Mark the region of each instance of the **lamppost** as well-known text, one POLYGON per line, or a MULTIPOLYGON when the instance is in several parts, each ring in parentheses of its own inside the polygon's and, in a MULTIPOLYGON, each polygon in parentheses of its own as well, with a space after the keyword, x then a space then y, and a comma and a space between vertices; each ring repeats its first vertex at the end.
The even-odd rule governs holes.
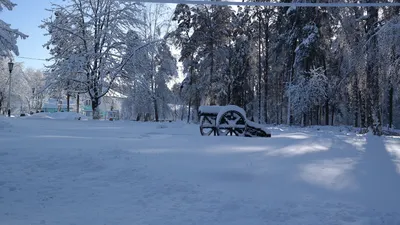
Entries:
POLYGON ((12 116, 11 115, 11 103, 10 105, 11 101, 11 76, 14 64, 11 60, 8 64, 9 72, 9 86, 8 101, 8 117, 12 116))
POLYGON ((35 109, 36 104, 35 103, 35 89, 33 86, 32 91, 32 102, 30 111, 32 111, 29 113, 37 111, 35 109))

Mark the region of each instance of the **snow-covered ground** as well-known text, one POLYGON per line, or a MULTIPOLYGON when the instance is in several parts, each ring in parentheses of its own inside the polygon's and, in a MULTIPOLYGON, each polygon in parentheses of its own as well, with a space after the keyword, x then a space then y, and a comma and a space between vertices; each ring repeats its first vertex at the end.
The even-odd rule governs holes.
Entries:
POLYGON ((312 225, 333 224, 399 225, 400 221, 400 139, 392 137, 359 136, 343 128, 312 128, 306 129, 281 127, 271 128, 272 138, 218 137, 200 137, 198 125, 179 123, 144 123, 123 121, 63 120, 36 118, 0 118, 0 225, 86 225, 90 224, 109 225, 223 225, 259 225, 263 224, 312 225))
POLYGON ((73 112, 53 112, 55 113, 47 112, 41 112, 43 113, 38 113, 31 115, 27 115, 26 119, 27 118, 32 119, 49 119, 68 120, 89 120, 87 119, 89 118, 84 115, 73 112))

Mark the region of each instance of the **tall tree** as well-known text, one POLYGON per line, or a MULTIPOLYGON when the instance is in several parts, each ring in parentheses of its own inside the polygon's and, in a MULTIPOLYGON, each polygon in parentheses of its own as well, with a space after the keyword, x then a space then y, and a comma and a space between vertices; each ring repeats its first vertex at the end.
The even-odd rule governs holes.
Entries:
POLYGON ((171 52, 165 36, 168 32, 170 24, 169 21, 169 15, 170 9, 164 5, 160 4, 147 4, 141 16, 144 23, 135 30, 130 31, 126 39, 128 47, 126 53, 127 58, 133 53, 136 56, 128 60, 125 70, 129 77, 129 83, 128 88, 130 88, 129 94, 134 100, 128 99, 124 107, 134 109, 132 114, 137 114, 136 119, 140 119, 141 115, 151 114, 157 122, 161 116, 165 118, 169 113, 167 104, 172 100, 171 93, 167 86, 171 78, 177 75, 176 61, 171 52))
POLYGON ((209 6, 205 5, 190 7, 183 5, 178 5, 175 11, 173 20, 178 21, 178 29, 171 35, 176 38, 176 42, 181 46, 181 56, 180 60, 183 61, 187 71, 193 76, 196 70, 202 76, 197 79, 191 79, 192 82, 201 82, 191 85, 196 85, 202 95, 196 103, 196 109, 199 105, 200 101, 209 104, 218 104, 227 100, 227 87, 229 80, 224 77, 228 68, 228 64, 227 60, 229 52, 229 44, 231 29, 231 24, 232 8, 225 6, 221 7, 217 6, 209 6), (194 61, 197 66, 193 68, 194 61))
POLYGON ((112 88, 116 81, 125 76, 123 69, 128 61, 123 58, 126 47, 124 40, 126 35, 126 31, 135 27, 140 23, 138 16, 140 9, 140 5, 129 1, 109 0, 68 0, 64 6, 53 4, 52 11, 55 11, 55 18, 51 17, 43 21, 42 28, 46 29, 49 33, 51 39, 44 45, 50 49, 50 53, 54 62, 49 68, 53 75, 58 80, 70 80, 84 85, 91 99, 93 114, 93 119, 100 119, 100 113, 98 108, 101 103, 101 98, 112 88))

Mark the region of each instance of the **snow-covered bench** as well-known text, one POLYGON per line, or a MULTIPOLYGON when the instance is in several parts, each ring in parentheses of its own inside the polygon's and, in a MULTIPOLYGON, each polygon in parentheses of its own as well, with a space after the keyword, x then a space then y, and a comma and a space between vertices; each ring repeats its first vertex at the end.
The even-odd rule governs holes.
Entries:
POLYGON ((229 135, 253 137, 255 136, 260 137, 271 137, 271 134, 262 126, 247 119, 245 111, 241 108, 235 105, 229 105, 225 106, 199 106, 200 126, 200 133, 204 136, 208 136, 213 134, 215 136, 225 136, 229 135))

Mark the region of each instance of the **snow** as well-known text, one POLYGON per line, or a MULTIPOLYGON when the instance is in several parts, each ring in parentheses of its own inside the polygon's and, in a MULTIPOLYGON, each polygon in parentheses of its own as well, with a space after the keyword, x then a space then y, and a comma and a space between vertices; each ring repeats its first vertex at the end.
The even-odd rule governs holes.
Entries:
POLYGON ((11 126, 9 122, 5 120, 1 117, 0 118, 0 130, 3 129, 9 128, 11 126))
POLYGON ((67 120, 88 120, 88 117, 84 115, 76 113, 77 112, 58 112, 50 113, 46 112, 48 113, 37 113, 30 116, 26 117, 26 119, 48 119, 67 120))
POLYGON ((207 113, 216 114, 220 113, 221 115, 226 112, 231 110, 236 111, 240 113, 245 116, 246 116, 246 114, 244 110, 238 106, 234 105, 219 106, 213 105, 215 106, 200 106, 199 108, 199 112, 203 113, 207 113))
MULTIPOLYGON (((223 114, 229 111, 234 111, 238 112, 243 115, 245 119, 247 124, 251 125, 253 127, 262 129, 262 130, 268 134, 272 133, 271 132, 261 125, 253 122, 247 119, 246 114, 246 113, 243 108, 239 107, 235 105, 228 105, 224 106, 200 106, 198 110, 202 113, 206 113, 217 114, 216 122, 220 121, 223 114)), ((229 125, 227 126, 232 127, 241 128, 244 126, 242 125, 236 125, 236 121, 228 121, 229 125)))
POLYGON ((286 12, 286 15, 288 15, 294 12, 295 10, 296 12, 297 7, 295 6, 290 6, 286 12))
POLYGON ((315 25, 307 25, 303 27, 303 32, 307 32, 308 34, 308 36, 302 40, 302 42, 297 46, 295 50, 296 54, 299 54, 304 57, 304 55, 308 54, 310 53, 304 53, 304 51, 307 51, 311 46, 313 44, 317 41, 318 35, 318 27, 315 25))
MULTIPOLYGON (((226 105, 221 108, 220 112, 217 117, 216 120, 218 122, 220 121, 222 116, 223 116, 223 114, 229 111, 234 111, 238 112, 243 115, 246 120, 246 114, 244 110, 243 108, 242 110, 242 108, 235 105, 226 105)), ((233 125, 235 124, 230 124, 233 125)))
POLYGON ((244 110, 241 108, 235 105, 227 105, 225 106, 200 106, 199 108, 199 112, 202 113, 217 114, 217 116, 216 121, 220 121, 221 118, 224 113, 230 111, 236 111, 243 115, 246 119, 246 114, 244 110))
POLYGON ((283 225, 303 224, 314 225, 329 224, 340 225, 349 224, 360 225, 385 224, 394 225, 400 223, 400 205, 398 191, 400 187, 400 172, 398 168, 400 156, 400 139, 395 137, 378 137, 370 135, 358 135, 353 131, 344 127, 318 127, 305 128, 278 126, 268 128, 273 138, 217 137, 200 135, 198 125, 179 123, 151 123, 124 121, 111 121, 9 118, 0 117, 0 123, 8 127, 0 130, 0 224, 18 225, 27 224, 77 225, 94 224, 118 224, 122 225, 139 224, 158 225, 173 224, 244 225, 274 224, 283 225))
POLYGON ((261 129, 263 131, 268 134, 272 134, 271 133, 266 127, 263 127, 265 126, 251 121, 247 119, 246 122, 247 124, 253 127, 261 129))

